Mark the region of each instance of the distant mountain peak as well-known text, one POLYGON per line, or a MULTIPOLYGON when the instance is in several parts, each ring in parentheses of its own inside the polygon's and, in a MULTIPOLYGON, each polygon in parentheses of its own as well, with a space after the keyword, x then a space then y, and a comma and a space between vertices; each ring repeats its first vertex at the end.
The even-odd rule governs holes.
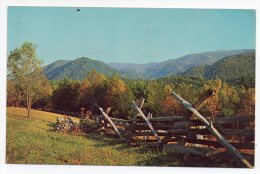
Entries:
POLYGON ((44 68, 45 73, 48 79, 55 80, 60 80, 66 78, 68 78, 76 80, 81 80, 85 78, 90 71, 94 69, 102 73, 107 75, 111 75, 118 72, 117 70, 109 66, 103 62, 84 57, 81 57, 63 64, 57 66, 57 61, 49 65, 44 68), (54 67, 55 68, 50 68, 50 67, 54 67))
MULTIPOLYGON (((65 77, 80 80, 84 78, 89 71, 95 69, 98 71, 107 75, 110 75, 114 73, 117 73, 124 77, 131 78, 139 78, 154 79, 158 78, 182 73, 193 67, 208 65, 211 65, 221 59, 228 56, 255 51, 252 49, 242 49, 240 50, 220 50, 208 52, 191 54, 174 59, 169 59, 169 60, 156 63, 137 64, 135 63, 111 63, 107 64, 101 61, 92 59, 87 57, 80 57, 74 60, 59 60, 52 63, 48 65, 44 68, 46 76, 50 79, 61 79, 65 77)), ((198 74, 202 69, 197 69, 198 74)))
POLYGON ((86 57, 80 57, 75 59, 76 60, 94 60, 86 57))

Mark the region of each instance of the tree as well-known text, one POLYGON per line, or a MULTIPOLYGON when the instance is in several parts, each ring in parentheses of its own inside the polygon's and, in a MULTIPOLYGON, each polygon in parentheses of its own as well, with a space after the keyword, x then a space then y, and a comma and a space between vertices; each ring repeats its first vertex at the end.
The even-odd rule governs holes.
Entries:
POLYGON ((134 97, 132 92, 126 84, 118 75, 114 74, 109 80, 108 83, 107 92, 105 98, 105 106, 108 107, 112 107, 111 115, 114 116, 121 118, 125 118, 129 116, 133 113, 132 104, 131 102, 134 100, 134 97))
POLYGON ((14 81, 16 85, 18 85, 21 90, 23 98, 26 102, 26 106, 28 115, 28 117, 31 117, 31 112, 32 104, 43 97, 43 96, 50 95, 51 91, 50 89, 50 85, 43 72, 42 63, 37 57, 36 52, 36 45, 35 47, 32 43, 26 42, 19 48, 16 48, 12 51, 10 53, 8 57, 8 79, 14 81))
POLYGON ((18 107, 19 107, 23 106, 23 102, 24 103, 22 99, 22 91, 20 87, 19 89, 19 85, 16 84, 15 81, 11 80, 7 80, 7 106, 18 107))
POLYGON ((52 100, 54 109, 56 109, 64 111, 79 111, 78 102, 79 91, 80 83, 76 81, 66 78, 64 79, 58 83, 58 86, 56 90, 55 89, 52 96, 52 100))
POLYGON ((215 94, 207 100, 205 107, 210 116, 213 121, 218 114, 220 110, 220 109, 219 92, 222 86, 222 81, 219 79, 215 79, 217 80, 213 80, 209 81, 209 83, 204 85, 204 87, 202 89, 202 93, 207 90, 210 89, 212 89, 213 90, 215 94))
POLYGON ((100 105, 102 106, 104 102, 103 100, 106 93, 106 83, 107 77, 101 73, 100 73, 95 70, 91 70, 93 71, 90 71, 85 79, 81 82, 79 90, 80 90, 79 94, 80 106, 82 107, 86 107, 86 106, 91 108, 92 112, 95 112, 100 105))
POLYGON ((143 97, 144 99, 145 95, 145 90, 147 86, 147 82, 144 80, 139 79, 137 80, 131 80, 127 79, 127 83, 133 93, 135 97, 139 99, 139 98, 143 97))
POLYGON ((254 88, 251 88, 247 89, 242 89, 241 91, 241 95, 240 93, 241 97, 240 96, 241 100, 241 101, 239 105, 238 114, 248 115, 250 116, 255 114, 255 90, 254 88))
POLYGON ((150 112, 156 114, 161 114, 162 110, 163 92, 163 87, 159 82, 155 81, 150 81, 152 82, 149 82, 145 91, 146 99, 145 106, 144 104, 144 109, 148 111, 146 112, 150 112))
POLYGON ((231 116, 235 114, 235 108, 240 102, 240 98, 237 89, 233 86, 226 84, 228 83, 223 83, 222 87, 219 93, 219 99, 221 107, 221 111, 224 116, 231 116))
POLYGON ((174 89, 177 94, 178 94, 187 101, 189 101, 189 103, 193 103, 196 102, 200 94, 193 84, 194 83, 183 83, 185 82, 178 84, 177 83, 174 89))
POLYGON ((165 115, 180 115, 184 112, 183 108, 171 94, 172 94, 173 90, 171 86, 171 85, 168 84, 164 86, 164 99, 162 103, 162 109, 163 109, 162 113, 165 115))

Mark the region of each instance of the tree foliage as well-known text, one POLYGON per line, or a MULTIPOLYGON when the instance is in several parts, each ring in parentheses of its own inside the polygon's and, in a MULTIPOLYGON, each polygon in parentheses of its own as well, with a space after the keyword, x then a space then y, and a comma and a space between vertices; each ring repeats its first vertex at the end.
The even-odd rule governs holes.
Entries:
POLYGON ((95 60, 90 59, 85 57, 81 57, 73 61, 57 61, 45 67, 45 72, 47 77, 52 80, 61 80, 65 78, 69 78, 75 80, 83 80, 88 74, 90 71, 95 70, 104 74, 111 75, 114 73, 118 72, 117 70, 112 68, 103 62, 95 60))
POLYGON ((114 116, 121 118, 126 118, 131 116, 133 111, 131 106, 132 104, 130 103, 134 100, 134 96, 132 92, 125 82, 116 74, 115 74, 109 79, 108 83, 107 90, 105 98, 105 106, 108 107, 112 107, 112 112, 110 113, 114 116))
POLYGON ((79 94, 80 106, 83 107, 87 107, 91 109, 92 110, 97 110, 98 107, 101 106, 103 107, 104 99, 105 93, 106 95, 107 83, 107 77, 101 73, 100 73, 95 70, 91 70, 93 71, 90 71, 85 79, 81 82, 79 90, 79 94))
POLYGON ((53 91, 52 100, 53 104, 53 108, 57 110, 68 111, 78 111, 78 101, 79 89, 80 85, 79 82, 75 81, 65 78, 65 79, 59 82, 58 87, 57 89, 53 91))
POLYGON ((220 79, 231 84, 242 85, 246 87, 251 88, 255 86, 255 52, 248 52, 250 53, 246 53, 229 56, 219 60, 211 65, 208 65, 193 67, 186 71, 187 72, 182 73, 182 75, 187 76, 206 77, 204 78, 211 79, 220 79))
POLYGON ((22 99, 26 101, 26 105, 28 113, 28 117, 32 116, 31 115, 31 108, 34 103, 45 96, 50 95, 52 90, 48 81, 46 77, 44 76, 41 61, 37 58, 36 51, 36 47, 31 43, 25 42, 20 48, 16 48, 12 51, 10 53, 8 57, 8 71, 9 85, 12 86, 10 80, 12 82, 21 95, 22 99))
POLYGON ((56 110, 74 112, 80 112, 80 107, 94 114, 100 114, 98 107, 106 108, 111 107, 110 116, 121 118, 128 118, 137 113, 132 106, 132 101, 141 98, 145 98, 145 102, 143 108, 145 115, 149 112, 156 116, 182 115, 187 114, 184 109, 175 99, 171 94, 174 91, 190 103, 194 104, 202 93, 209 89, 215 90, 215 95, 209 99, 201 111, 206 116, 211 116, 213 120, 217 116, 229 116, 242 114, 245 115, 253 115, 255 106, 255 95, 254 76, 247 76, 247 69, 250 74, 254 73, 254 69, 249 70, 254 64, 254 56, 250 53, 227 57, 209 66, 194 67, 195 76, 186 76, 174 75, 153 80, 139 79, 130 79, 122 78, 117 74, 110 75, 114 72, 97 61, 93 61, 86 58, 81 58, 74 61, 62 61, 47 67, 46 71, 51 72, 55 75, 54 70, 60 69, 65 70, 66 73, 49 83, 42 72, 41 62, 38 59, 35 51, 36 47, 30 43, 24 43, 22 47, 14 50, 10 53, 8 61, 7 104, 10 106, 27 107, 29 112, 31 106, 39 108, 47 108, 56 110), (79 79, 82 81, 71 80, 69 73, 77 74, 77 70, 81 72, 73 78, 79 79), (66 67, 73 67, 74 71, 70 72, 66 67), (245 68, 240 69, 240 65, 245 65, 245 68), (81 65, 89 64, 80 69, 81 65), (110 72, 103 71, 104 68, 110 72), (209 68, 213 71, 208 72, 209 68), (237 78, 236 73, 240 74, 237 78), (211 76, 205 76, 206 74, 211 76))
POLYGON ((255 89, 253 88, 251 88, 247 90, 244 89, 241 94, 241 100, 239 106, 239 111, 238 109, 239 114, 248 115, 252 116, 253 114, 254 116, 255 110, 255 89))
POLYGON ((24 98, 23 95, 21 87, 16 83, 15 82, 14 80, 9 80, 8 78, 7 83, 7 105, 10 106, 17 107, 21 107, 25 106, 25 103, 23 99, 24 98))
POLYGON ((164 98, 162 104, 162 114, 165 115, 182 115, 183 111, 183 107, 177 102, 171 94, 172 94, 173 90, 171 86, 171 85, 168 84, 164 86, 164 98))
POLYGON ((219 98, 219 92, 222 86, 222 81, 219 79, 215 80, 211 80, 208 84, 205 84, 202 90, 203 90, 203 92, 209 89, 212 89, 214 91, 214 95, 210 98, 209 99, 208 101, 207 99, 206 108, 209 115, 212 119, 213 121, 214 119, 219 112, 221 105, 220 107, 219 98))

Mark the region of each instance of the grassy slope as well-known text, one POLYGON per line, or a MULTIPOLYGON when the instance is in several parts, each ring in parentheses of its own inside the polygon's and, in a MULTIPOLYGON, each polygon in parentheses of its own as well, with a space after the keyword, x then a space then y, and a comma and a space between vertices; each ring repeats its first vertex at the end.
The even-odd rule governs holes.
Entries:
POLYGON ((132 147, 124 143, 120 143, 117 139, 109 138, 105 136, 94 134, 80 135, 51 131, 52 127, 49 125, 56 121, 56 117, 61 117, 61 115, 47 112, 32 110, 32 118, 28 119, 26 115, 26 110, 19 108, 7 108, 7 148, 6 162, 12 164, 63 164, 86 165, 93 165, 140 166, 179 166, 214 167, 233 167, 224 163, 213 161, 207 158, 198 157, 194 157, 188 160, 183 160, 183 155, 171 153, 162 153, 143 147, 132 147))
POLYGON ((176 166, 180 166, 179 161, 177 161, 176 156, 166 156, 166 154, 148 151, 145 147, 139 148, 133 147, 117 142, 117 140, 94 134, 84 136, 82 135, 74 135, 50 131, 51 127, 48 125, 56 120, 57 114, 39 111, 32 111, 32 118, 28 119, 26 116, 26 110, 18 108, 7 108, 7 163, 34 164, 74 164, 97 165, 145 165, 176 166))

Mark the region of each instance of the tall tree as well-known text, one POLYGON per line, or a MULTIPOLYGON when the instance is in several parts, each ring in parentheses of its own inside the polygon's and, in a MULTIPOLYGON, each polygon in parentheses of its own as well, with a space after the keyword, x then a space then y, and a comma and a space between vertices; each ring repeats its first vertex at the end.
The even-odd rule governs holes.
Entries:
POLYGON ((183 108, 171 94, 172 94, 173 91, 173 87, 172 89, 171 85, 168 84, 164 86, 164 99, 162 103, 162 109, 163 109, 162 111, 163 115, 169 116, 170 115, 180 115, 184 112, 183 108))
POLYGON ((52 100, 53 104, 53 108, 56 109, 64 111, 79 111, 78 102, 79 91, 80 83, 77 81, 66 78, 64 79, 58 83, 58 88, 53 91, 52 100))
POLYGON ((103 106, 104 101, 103 100, 106 94, 106 83, 107 77, 101 73, 100 73, 95 70, 91 70, 93 71, 90 71, 85 79, 81 82, 79 90, 80 90, 79 94, 80 102, 81 107, 88 107, 93 111, 95 112, 99 106, 103 106))
POLYGON ((145 96, 145 91, 147 87, 147 81, 140 79, 136 80, 132 80, 126 79, 126 82, 132 92, 137 99, 138 97, 138 99, 142 97, 144 98, 145 96))
POLYGON ((211 89, 213 90, 215 94, 211 98, 207 100, 205 107, 208 111, 208 113, 213 121, 218 114, 220 110, 219 92, 222 86, 222 81, 219 79, 215 79, 217 80, 213 80, 209 81, 209 83, 204 85, 202 89, 203 92, 209 89, 211 89))
POLYGON ((36 51, 36 46, 31 43, 27 42, 25 42, 20 48, 16 48, 12 51, 10 53, 8 57, 8 76, 9 80, 13 80, 19 87, 22 91, 23 99, 25 99, 27 109, 28 117, 31 117, 31 112, 32 104, 43 97, 43 96, 51 94, 50 85, 47 79, 44 75, 42 66, 42 62, 37 58, 36 51))
POLYGON ((241 95, 240 93, 241 97, 240 96, 241 100, 239 105, 238 114, 248 115, 250 116, 255 114, 255 90, 254 88, 251 88, 247 89, 242 89, 241 91, 241 95))
POLYGON ((108 107, 112 107, 111 115, 117 117, 122 118, 126 118, 131 115, 132 115, 133 110, 131 106, 132 106, 132 103, 130 103, 134 100, 134 96, 132 92, 126 84, 118 75, 114 74, 109 80, 108 82, 106 95, 105 98, 105 106, 108 107))
POLYGON ((234 86, 226 84, 228 83, 223 82, 222 87, 219 93, 219 102, 221 109, 221 113, 225 116, 231 116, 235 114, 235 109, 240 102, 240 99, 237 88, 234 86))
POLYGON ((145 91, 146 99, 145 106, 144 104, 144 109, 148 111, 146 112, 150 112, 156 114, 160 114, 162 110, 163 92, 163 85, 156 81, 152 81, 150 82, 149 82, 145 91))

